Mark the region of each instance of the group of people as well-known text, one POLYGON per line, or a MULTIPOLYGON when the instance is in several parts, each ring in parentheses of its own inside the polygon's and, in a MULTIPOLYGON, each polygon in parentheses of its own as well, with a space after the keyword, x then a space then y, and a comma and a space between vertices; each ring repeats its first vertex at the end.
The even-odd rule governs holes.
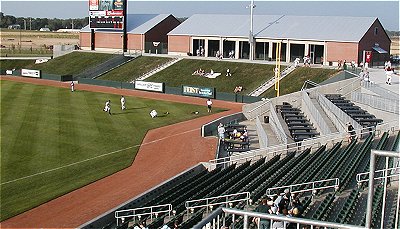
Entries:
MULTIPOLYGON (((300 217, 303 211, 303 207, 296 195, 290 193, 289 189, 285 189, 284 193, 272 197, 268 197, 261 200, 260 205, 256 207, 255 211, 260 213, 271 214, 275 214, 279 216, 294 217, 300 217)), ((253 218, 252 222, 256 224, 259 229, 280 228, 296 228, 296 224, 291 224, 287 222, 281 221, 274 221, 271 226, 271 220, 266 219, 262 218, 253 218)))
MULTIPOLYGON (((107 112, 110 116, 112 114, 111 111, 111 101, 109 100, 108 99, 105 103, 105 108, 104 106, 103 111, 107 112)), ((126 103, 125 99, 124 95, 123 97, 122 95, 120 99, 121 105, 121 110, 126 110, 125 101, 126 103)))
POLYGON ((303 57, 303 61, 304 67, 310 67, 311 65, 311 59, 308 55, 303 57))
POLYGON ((204 71, 206 70, 204 70, 200 68, 198 69, 191 74, 193 75, 197 75, 202 76, 207 73, 204 71))
POLYGON ((370 82, 370 77, 369 72, 368 70, 364 70, 364 69, 360 72, 359 77, 361 81, 361 82, 365 82, 366 86, 368 86, 370 82))
POLYGON ((204 49, 201 45, 199 48, 199 49, 196 50, 196 56, 204 56, 204 52, 205 54, 204 49))
POLYGON ((223 53, 222 53, 219 51, 217 51, 215 57, 216 55, 216 57, 218 60, 222 60, 223 58, 223 53))
POLYGON ((242 92, 243 88, 242 86, 236 86, 234 90, 234 93, 237 93, 242 92))

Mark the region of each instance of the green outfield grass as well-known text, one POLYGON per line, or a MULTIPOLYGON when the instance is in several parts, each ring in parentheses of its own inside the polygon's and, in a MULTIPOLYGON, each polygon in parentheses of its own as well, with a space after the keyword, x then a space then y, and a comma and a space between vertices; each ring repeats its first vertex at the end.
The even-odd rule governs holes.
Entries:
POLYGON ((247 94, 272 77, 273 73, 274 65, 242 63, 238 62, 216 61, 197 60, 189 59, 184 59, 175 64, 147 79, 146 81, 159 82, 165 82, 167 86, 179 87, 182 85, 190 85, 211 87, 215 87, 218 92, 224 92, 233 93, 236 86, 241 86, 245 89, 239 94, 247 94), (221 75, 215 79, 211 79, 199 76, 193 76, 192 73, 200 68, 209 73, 212 68, 215 73, 221 73, 221 75), (226 70, 229 68, 232 75, 231 77, 226 77, 226 70))
MULTIPOLYGON (((2 80, 1 86, 1 221, 104 177, 129 166, 135 158, 139 145, 147 131, 151 129, 206 115, 205 107, 199 106, 130 97, 126 97, 127 111, 120 111, 119 96, 107 94, 79 91, 72 93, 69 89, 20 83, 2 80), (169 115, 151 120, 149 113, 151 109, 155 109, 160 113, 168 111, 169 115), (111 99, 113 116, 102 111, 105 101, 111 99), (192 114, 193 111, 200 111, 199 115, 192 114)), ((223 111, 216 108, 216 112, 223 111)))
POLYGON ((28 68, 33 68, 35 65, 35 60, 0 60, 0 69, 5 70, 15 69, 28 68))
MULTIPOLYGON (((320 83, 328 79, 334 75, 339 71, 335 69, 311 68, 303 67, 299 67, 287 76, 280 81, 280 95, 289 94, 295 92, 300 91, 303 85, 306 80, 310 80, 316 83, 320 83)), ((270 98, 276 97, 276 92, 274 87, 271 87, 265 92, 260 96, 270 98)))
POLYGON ((130 82, 140 76, 146 73, 171 60, 171 58, 155 57, 145 56, 141 56, 118 68, 113 70, 98 78, 104 80, 109 80, 123 82, 130 82))

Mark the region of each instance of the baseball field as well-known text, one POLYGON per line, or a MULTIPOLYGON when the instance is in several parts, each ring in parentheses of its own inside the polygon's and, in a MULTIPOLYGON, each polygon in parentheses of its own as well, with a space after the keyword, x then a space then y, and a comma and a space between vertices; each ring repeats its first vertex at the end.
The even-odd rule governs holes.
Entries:
MULTIPOLYGON (((66 88, 37 85, 1 80, 1 87, 1 221, 90 183, 116 172, 131 165, 142 141, 148 130, 175 123, 199 117, 207 114, 204 107, 200 106, 139 98, 126 96, 126 101, 127 110, 121 111, 119 102, 120 96, 86 91, 79 91, 72 92, 66 88), (107 99, 111 100, 112 116, 102 111, 104 104, 107 99), (155 108, 161 116, 154 119, 150 118, 149 111, 155 108), (196 116, 192 111, 200 111, 196 116), (163 114, 168 111, 168 115, 163 114)), ((215 112, 222 111, 216 108, 215 112)))

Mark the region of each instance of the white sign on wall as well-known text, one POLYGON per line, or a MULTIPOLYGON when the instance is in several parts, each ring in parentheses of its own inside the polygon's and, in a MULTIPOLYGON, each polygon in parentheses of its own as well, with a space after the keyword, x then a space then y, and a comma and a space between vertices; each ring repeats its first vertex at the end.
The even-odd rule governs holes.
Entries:
POLYGON ((21 75, 24 76, 31 77, 40 78, 41 76, 40 71, 38 70, 22 69, 21 70, 21 75))
POLYGON ((164 84, 162 83, 149 82, 141 81, 135 81, 135 89, 151 91, 162 92, 164 91, 164 84))

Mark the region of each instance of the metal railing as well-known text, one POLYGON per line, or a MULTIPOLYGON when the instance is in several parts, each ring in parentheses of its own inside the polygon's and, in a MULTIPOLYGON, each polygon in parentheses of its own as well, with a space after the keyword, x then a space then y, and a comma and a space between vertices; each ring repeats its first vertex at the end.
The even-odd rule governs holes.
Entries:
MULTIPOLYGON (((362 129, 362 126, 353 119, 334 104, 330 101, 323 95, 319 94, 317 98, 318 98, 318 101, 323 109, 327 115, 332 121, 333 123, 340 132, 346 131, 347 133, 347 129, 344 124, 350 122, 354 129, 358 129, 358 130, 362 129)), ((360 134, 360 131, 355 133, 360 134)))
POLYGON ((351 100, 358 102, 377 109, 397 114, 399 114, 399 100, 394 99, 390 99, 373 95, 357 92, 352 92, 351 95, 351 100))
MULTIPOLYGON (((245 152, 231 156, 210 160, 207 165, 208 169, 211 170, 219 166, 225 167, 235 163, 240 164, 253 160, 257 160, 261 158, 266 157, 267 160, 275 155, 279 155, 286 156, 287 152, 294 151, 300 151, 309 148, 312 150, 318 149, 321 145, 325 144, 329 147, 333 147, 338 141, 341 141, 346 139, 348 135, 347 131, 343 132, 338 132, 327 135, 310 138, 299 142, 287 144, 282 144, 269 147, 262 149, 258 149, 245 152)), ((392 122, 380 123, 372 130, 368 127, 365 128, 355 129, 356 133, 370 134, 374 134, 376 138, 379 137, 385 132, 389 131, 394 132, 399 130, 399 123, 397 120, 392 122)))
POLYGON ((332 188, 338 189, 340 184, 339 178, 334 178, 330 179, 315 181, 284 186, 269 188, 267 189, 266 193, 268 196, 272 196, 276 194, 282 194, 280 193, 272 193, 272 192, 277 190, 278 192, 281 190, 285 189, 289 189, 290 193, 294 194, 297 193, 302 193, 312 191, 313 194, 317 192, 318 190, 322 190, 332 188), (304 186, 308 186, 307 187, 311 186, 310 188, 298 189, 295 188, 300 188, 304 186))
POLYGON ((189 211, 194 211, 194 209, 201 208, 206 208, 206 212, 208 213, 208 210, 212 210, 214 206, 222 205, 223 204, 227 207, 233 205, 231 204, 246 201, 248 205, 249 204, 250 198, 250 192, 241 192, 243 193, 238 193, 225 195, 214 197, 195 200, 186 201, 185 204, 186 210, 189 215, 189 211))
POLYGON ((375 93, 384 98, 389 99, 395 99, 399 100, 399 94, 396 93, 392 91, 386 89, 376 84, 369 82, 371 83, 366 84, 362 84, 362 87, 375 93))
POLYGON ((306 91, 302 91, 302 109, 304 112, 311 120, 314 123, 318 126, 320 131, 322 135, 330 134, 332 133, 327 124, 320 113, 312 102, 309 96, 306 91))
POLYGON ((276 135, 281 144, 287 144, 288 140, 288 138, 284 131, 280 121, 279 120, 276 112, 271 102, 270 105, 270 121, 271 127, 273 131, 276 135))
MULTIPOLYGON (((350 83, 343 87, 336 89, 336 92, 342 94, 344 97, 352 92, 359 90, 361 87, 361 83, 359 79, 357 78, 353 80, 352 79, 351 83, 350 83)), ((355 77, 359 76, 351 72, 345 71, 347 72, 354 75, 355 77)))
MULTIPOLYGON (((400 168, 398 165, 397 167, 385 169, 375 171, 375 175, 377 175, 378 176, 373 178, 376 180, 380 180, 385 178, 384 174, 386 173, 388 178, 391 177, 398 177, 400 174, 400 168)), ((364 172, 356 175, 356 180, 358 184, 363 183, 361 182, 366 182, 369 180, 368 175, 369 177, 369 172, 364 172), (368 178, 365 178, 366 177, 368 178)))
POLYGON ((259 141, 259 144, 260 148, 264 148, 268 146, 268 137, 263 127, 259 117, 257 117, 256 120, 256 129, 259 141))
POLYGON ((232 223, 230 228, 235 229, 235 222, 242 217, 243 221, 243 229, 248 229, 249 225, 249 218, 252 217, 271 220, 271 224, 272 226, 274 221, 284 221, 284 228, 286 228, 287 224, 290 223, 296 224, 296 228, 300 228, 305 225, 310 225, 311 229, 315 227, 335 228, 348 229, 364 229, 365 227, 347 224, 343 224, 325 221, 311 220, 311 219, 292 217, 282 216, 274 214, 267 214, 263 213, 253 212, 230 208, 218 208, 213 212, 206 218, 193 227, 194 229, 215 228, 220 228, 224 227, 228 224, 226 220, 227 220, 227 215, 229 214, 233 215, 231 221, 232 223))
POLYGON ((144 80, 155 74, 160 71, 176 63, 181 60, 183 59, 181 58, 175 58, 165 63, 160 65, 153 69, 145 73, 130 82, 132 83, 137 80, 144 80))
POLYGON ((262 115, 268 112, 269 106, 269 104, 272 102, 268 99, 265 99, 265 100, 261 102, 261 104, 250 110, 246 112, 245 111, 245 116, 246 116, 248 120, 253 120, 257 117, 262 115))
POLYGON ((163 205, 159 205, 147 207, 138 208, 125 210, 116 211, 115 213, 115 217, 117 220, 117 226, 119 225, 119 221, 124 222, 125 218, 131 217, 135 218, 137 216, 140 221, 140 217, 150 215, 151 219, 153 219, 153 215, 157 218, 160 213, 168 213, 169 216, 171 216, 172 209, 172 205, 170 204, 165 204, 163 205))

